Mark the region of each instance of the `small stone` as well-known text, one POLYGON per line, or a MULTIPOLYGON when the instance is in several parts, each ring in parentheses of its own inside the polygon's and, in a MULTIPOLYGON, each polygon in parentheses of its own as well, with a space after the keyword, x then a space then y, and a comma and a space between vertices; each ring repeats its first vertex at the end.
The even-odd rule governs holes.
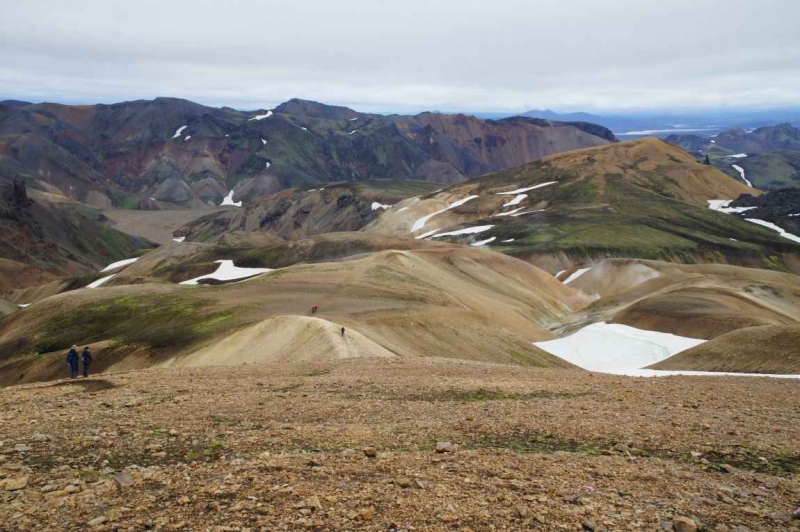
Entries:
POLYGON ((76 485, 70 485, 63 489, 64 493, 69 494, 76 493, 80 491, 80 487, 76 485))
POLYGON ((673 528, 674 532, 697 532, 697 526, 695 522, 691 519, 686 517, 675 517, 673 520, 673 528))
POLYGON ((135 481, 134 479, 128 471, 123 471, 115 475, 114 479, 116 484, 120 487, 125 487, 133 485, 135 481))
POLYGON ((402 488, 408 488, 412 486, 412 481, 411 479, 402 477, 403 478, 398 478, 394 480, 394 483, 398 486, 402 488))
POLYGON ((368 508, 364 508, 359 510, 357 514, 358 519, 364 521, 368 521, 372 520, 374 516, 376 511, 374 507, 370 507, 368 508))
POLYGON ((450 442, 446 441, 436 442, 435 451, 437 453, 451 453, 455 451, 455 446, 450 442))
POLYGON ((439 517, 439 518, 442 522, 449 523, 455 522, 459 520, 458 516, 454 514, 444 514, 439 517))
POLYGON ((105 516, 101 516, 90 520, 87 524, 88 526, 93 527, 99 526, 107 522, 107 518, 105 516))
POLYGON ((589 519, 584 519, 581 524, 583 530, 589 532, 594 532, 595 528, 595 526, 594 522, 589 519))
POLYGON ((4 489, 7 491, 15 491, 23 489, 27 487, 28 481, 28 476, 6 479, 3 482, 4 489))
POLYGON ((734 472, 736 469, 732 466, 728 464, 723 464, 719 466, 720 470, 726 473, 730 474, 734 472))
POLYGON ((306 464, 310 467, 318 467, 322 466, 322 461, 318 458, 311 458, 306 464))
POLYGON ((31 446, 24 444, 16 444, 13 449, 17 452, 26 452, 31 450, 31 446))
POLYGON ((366 457, 373 458, 377 456, 377 450, 373 447, 366 447, 361 450, 366 457))
POLYGON ((32 435, 32 440, 39 442, 49 441, 50 439, 51 438, 47 435, 39 433, 32 435))

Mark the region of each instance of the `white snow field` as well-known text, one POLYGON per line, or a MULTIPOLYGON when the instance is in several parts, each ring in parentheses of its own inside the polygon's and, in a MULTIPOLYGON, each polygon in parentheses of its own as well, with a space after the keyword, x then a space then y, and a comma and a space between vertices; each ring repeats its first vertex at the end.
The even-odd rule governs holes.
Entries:
POLYGON ((232 206, 241 207, 242 205, 242 201, 234 202, 233 199, 234 194, 234 190, 230 190, 229 194, 223 199, 220 205, 221 206, 232 206))
POLYGON ((745 212, 749 210, 757 208, 758 207, 728 207, 734 200, 707 200, 710 209, 716 211, 728 214, 733 213, 738 213, 745 212))
POLYGON ((800 243, 800 237, 787 232, 783 229, 776 225, 770 222, 765 221, 758 219, 749 218, 745 218, 746 221, 760 225, 773 230, 779 233, 783 237, 798 243, 800 243))
POLYGON ((100 273, 109 271, 123 267, 136 262, 139 258, 130 258, 132 259, 127 259, 115 262, 110 264, 100 271, 102 272, 100 273))
POLYGON ((180 137, 182 133, 188 126, 186 125, 179 127, 174 134, 172 138, 174 139, 180 137))
POLYGON ((494 227, 494 225, 485 225, 483 226, 477 226, 458 230, 432 235, 431 238, 435 238, 447 236, 456 236, 468 234, 476 234, 487 231, 494 227))
POLYGON ((610 324, 601 322, 589 325, 568 336, 553 340, 533 343, 538 347, 581 368, 594 372, 637 377, 655 377, 679 375, 696 376, 722 376, 788 378, 799 379, 800 375, 736 373, 730 372, 716 372, 681 370, 654 370, 645 368, 678 353, 703 343, 707 340, 683 337, 666 333, 644 330, 620 324, 610 324))
POLYGON ((374 211, 380 209, 389 209, 392 205, 382 204, 378 202, 373 202, 371 205, 371 210, 374 211))
POLYGON ((470 244, 470 246, 475 247, 480 247, 485 245, 496 240, 496 237, 490 237, 490 238, 470 244))
POLYGON ((519 207, 510 211, 499 213, 494 216, 496 216, 500 217, 513 215, 518 212, 525 208, 526 207, 519 207))
POLYGON ((110 275, 106 277, 101 278, 93 282, 86 286, 86 288, 92 289, 97 288, 104 284, 111 279, 117 275, 116 273, 110 275))
POLYGON ((533 343, 538 347, 586 370, 612 373, 642 368, 661 361, 675 354, 705 342, 706 340, 681 337, 676 335, 638 329, 625 325, 599 322, 587 326, 568 336, 553 340, 533 343))
POLYGON ((551 185, 558 183, 554 181, 555 182, 548 182, 536 185, 529 187, 521 188, 511 191, 498 193, 498 195, 516 195, 524 193, 533 190, 543 187, 551 185))
POLYGON ((749 187, 753 187, 752 183, 746 178, 745 171, 741 166, 736 165, 732 165, 732 166, 736 171, 740 173, 742 179, 749 187))
POLYGON ((213 279, 221 281, 228 281, 248 278, 260 274, 269 272, 274 270, 267 268, 244 268, 236 267, 232 260, 218 260, 214 262, 221 264, 217 270, 213 273, 178 283, 182 285, 197 285, 199 280, 208 279, 213 279))
POLYGON ((568 278, 563 281, 563 284, 568 284, 573 281, 577 279, 584 274, 590 270, 592 268, 581 268, 572 273, 568 278))
POLYGON ((450 204, 445 208, 428 215, 424 216, 420 219, 416 220, 412 227, 411 232, 415 232, 423 228, 427 222, 429 220, 433 217, 446 211, 460 206, 466 203, 471 200, 480 197, 476 195, 472 195, 457 201, 450 204))
POLYGON ((268 110, 266 114, 258 115, 255 116, 247 120, 250 121, 259 121, 263 119, 268 118, 273 114, 272 110, 268 110))
POLYGON ((525 194, 518 194, 511 200, 503 205, 503 207, 506 207, 513 206, 517 205, 522 201, 529 195, 525 194))
POLYGON ((429 231, 420 235, 415 237, 415 239, 422 239, 427 238, 435 234, 439 231, 438 229, 434 229, 434 230, 429 231))

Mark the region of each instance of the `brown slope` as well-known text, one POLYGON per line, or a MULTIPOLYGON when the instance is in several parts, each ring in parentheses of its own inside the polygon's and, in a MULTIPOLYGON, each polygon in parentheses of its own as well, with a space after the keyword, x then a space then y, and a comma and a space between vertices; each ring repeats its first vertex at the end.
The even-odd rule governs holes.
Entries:
MULTIPOLYGON (((580 295, 529 264, 499 254, 449 245, 421 244, 426 248, 413 251, 384 251, 345 261, 293 266, 246 281, 220 286, 183 287, 172 284, 139 284, 70 292, 50 297, 0 322, 0 356, 6 369, 0 369, 5 378, 40 379, 48 364, 34 371, 34 358, 19 354, 35 350, 55 351, 47 360, 61 364, 62 348, 77 343, 112 341, 118 350, 105 354, 116 363, 125 363, 127 356, 144 356, 130 346, 152 346, 146 350, 148 365, 167 363, 176 357, 187 356, 212 342, 222 342, 241 327, 279 316, 307 316, 312 305, 319 305, 318 318, 347 328, 396 355, 408 357, 433 356, 523 365, 562 366, 566 363, 534 347, 531 342, 552 337, 547 328, 585 300, 580 295)), ((305 356, 302 352, 275 354, 285 360, 305 356)))
POLYGON ((785 326, 768 325, 735 330, 717 337, 710 341, 675 355, 650 367, 653 369, 670 370, 689 370, 780 374, 800 374, 800 326, 785 326))

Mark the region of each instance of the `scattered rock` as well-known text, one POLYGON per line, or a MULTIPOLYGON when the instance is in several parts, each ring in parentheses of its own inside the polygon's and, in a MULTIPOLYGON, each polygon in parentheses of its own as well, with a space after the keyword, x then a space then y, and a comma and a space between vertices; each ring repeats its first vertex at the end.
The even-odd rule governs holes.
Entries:
POLYGON ((452 523, 458 521, 459 519, 458 515, 452 514, 444 514, 439 517, 439 519, 443 522, 448 523, 452 523))
POLYGON ((366 447, 362 449, 363 454, 369 458, 373 458, 377 456, 377 450, 373 447, 366 447))
POLYGON ((695 522, 691 519, 686 517, 675 517, 673 520, 673 528, 674 532, 697 532, 697 526, 695 522))
POLYGON ((118 487, 127 487, 133 485, 135 481, 131 474, 127 471, 122 471, 114 476, 114 480, 118 487))
POLYGON ((107 518, 105 516, 101 516, 90 520, 87 524, 88 526, 93 527, 99 526, 102 525, 107 522, 107 518))
POLYGON ((14 491, 21 490, 27 487, 28 481, 27 475, 22 477, 6 479, 2 481, 2 485, 6 491, 14 491))
POLYGON ((402 477, 394 480, 394 483, 398 486, 402 488, 408 488, 412 486, 412 480, 408 478, 402 477))
POLYGON ((447 441, 436 442, 435 451, 437 453, 451 453, 455 452, 455 446, 451 442, 447 441))
POLYGON ((31 450, 31 446, 24 444, 16 444, 14 447, 14 451, 19 452, 27 452, 31 450))
POLYGON ((589 519, 584 519, 581 524, 582 529, 585 531, 590 532, 594 532, 595 530, 595 525, 593 521, 589 519))

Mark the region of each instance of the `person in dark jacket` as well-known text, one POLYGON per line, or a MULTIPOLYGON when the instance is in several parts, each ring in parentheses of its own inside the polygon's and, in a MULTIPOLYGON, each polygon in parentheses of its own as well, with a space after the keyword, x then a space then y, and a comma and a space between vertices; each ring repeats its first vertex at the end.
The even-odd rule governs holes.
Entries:
POLYGON ((93 361, 92 355, 88 346, 86 346, 82 353, 81 358, 83 365, 83 373, 84 377, 89 377, 89 367, 93 361))
POLYGON ((70 378, 74 379, 78 376, 79 362, 79 358, 76 345, 73 345, 67 355, 66 360, 68 365, 70 369, 70 378))

